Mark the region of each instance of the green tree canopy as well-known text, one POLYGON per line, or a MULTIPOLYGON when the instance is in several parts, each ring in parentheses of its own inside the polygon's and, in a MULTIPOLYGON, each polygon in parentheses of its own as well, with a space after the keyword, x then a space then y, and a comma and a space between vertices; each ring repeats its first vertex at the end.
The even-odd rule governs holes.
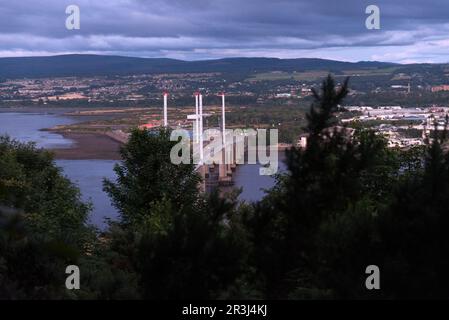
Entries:
POLYGON ((68 293, 65 289, 65 267, 70 264, 76 264, 84 253, 86 243, 92 234, 86 223, 90 207, 80 200, 79 190, 67 179, 63 176, 59 168, 55 166, 52 156, 49 152, 38 149, 32 144, 19 143, 6 137, 0 137, 0 298, 19 299, 39 299, 68 297, 68 293))
POLYGON ((170 141, 170 130, 161 129, 155 132, 136 129, 132 133, 128 143, 124 146, 121 152, 123 160, 115 169, 118 179, 114 182, 105 180, 105 188, 121 213, 121 221, 112 224, 111 232, 107 236, 112 250, 125 260, 130 261, 132 270, 138 274, 140 291, 143 297, 154 299, 195 298, 217 298, 231 293, 245 266, 245 237, 237 214, 238 210, 236 197, 220 197, 216 191, 208 195, 201 194, 199 187, 200 178, 192 164, 173 164, 170 159, 170 150, 177 142, 170 141))

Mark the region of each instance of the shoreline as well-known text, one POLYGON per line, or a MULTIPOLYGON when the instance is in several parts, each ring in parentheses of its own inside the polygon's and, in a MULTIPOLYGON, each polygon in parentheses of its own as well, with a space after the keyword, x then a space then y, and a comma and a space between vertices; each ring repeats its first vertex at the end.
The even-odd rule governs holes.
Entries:
POLYGON ((119 152, 121 143, 109 136, 101 133, 67 132, 62 132, 54 131, 54 132, 62 135, 66 139, 73 141, 73 145, 67 148, 59 148, 47 149, 53 153, 56 160, 121 160, 119 152))
MULTIPOLYGON (((55 154, 55 159, 62 160, 121 160, 121 157, 119 153, 120 148, 124 143, 123 139, 110 133, 96 132, 77 132, 63 131, 52 128, 53 129, 45 129, 45 130, 60 134, 66 139, 68 139, 74 142, 74 144, 67 148, 56 148, 48 149, 55 154)), ((285 152, 285 150, 292 148, 292 144, 278 144, 278 152, 285 152)))

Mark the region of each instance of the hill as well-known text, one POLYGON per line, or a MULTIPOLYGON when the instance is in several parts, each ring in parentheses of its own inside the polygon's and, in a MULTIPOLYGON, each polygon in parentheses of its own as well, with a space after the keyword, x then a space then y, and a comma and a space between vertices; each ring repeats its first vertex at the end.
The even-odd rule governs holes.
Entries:
POLYGON ((93 76, 160 73, 195 73, 212 72, 235 73, 246 73, 281 71, 297 71, 324 70, 334 72, 345 70, 370 69, 385 68, 395 65, 391 63, 375 62, 368 62, 364 61, 355 63, 311 58, 286 59, 268 58, 231 58, 212 60, 190 61, 162 58, 143 58, 116 56, 88 55, 79 55, 75 54, 43 57, 30 57, 0 58, 0 78, 30 78, 76 76, 93 76))

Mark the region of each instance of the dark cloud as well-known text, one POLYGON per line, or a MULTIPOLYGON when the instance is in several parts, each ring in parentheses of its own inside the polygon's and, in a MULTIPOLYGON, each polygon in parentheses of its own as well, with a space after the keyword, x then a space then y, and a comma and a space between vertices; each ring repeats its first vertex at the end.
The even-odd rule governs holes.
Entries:
POLYGON ((344 0, 340 1, 322 0, 307 1, 299 0, 130 0, 38 0, 4 1, 0 6, 0 56, 82 52, 148 56, 164 56, 189 59, 214 58, 225 56, 246 56, 253 55, 287 57, 312 56, 348 60, 374 59, 406 62, 411 61, 446 61, 449 37, 449 2, 445 0, 422 1, 418 0, 400 1, 388 0, 376 1, 344 0), (65 8, 72 3, 81 8, 81 29, 74 31, 65 30, 65 8), (381 12, 381 30, 366 30, 365 25, 365 8, 371 4, 379 5, 381 12))

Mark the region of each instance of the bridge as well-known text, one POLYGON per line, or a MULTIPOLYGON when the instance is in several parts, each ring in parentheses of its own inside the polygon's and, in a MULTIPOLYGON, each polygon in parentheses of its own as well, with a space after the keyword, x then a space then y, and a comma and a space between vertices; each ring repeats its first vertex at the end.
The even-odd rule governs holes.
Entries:
MULTIPOLYGON (((201 93, 195 92, 195 114, 189 115, 186 118, 193 121, 193 142, 200 148, 194 148, 193 159, 200 159, 194 169, 200 174, 202 181, 200 189, 206 191, 207 185, 214 181, 221 185, 225 186, 233 184, 232 176, 238 163, 243 163, 244 150, 240 150, 241 146, 237 146, 234 142, 234 136, 228 136, 226 133, 226 109, 225 94, 221 92, 222 103, 220 133, 221 143, 214 145, 213 154, 204 151, 213 141, 213 139, 205 139, 204 135, 203 118, 210 115, 203 113, 203 97, 201 93)), ((129 138, 129 134, 120 130, 116 130, 105 134, 113 139, 122 143, 126 143, 129 138)), ((163 126, 169 127, 168 116, 168 92, 163 92, 163 126)), ((243 148, 247 147, 244 141, 243 148)))
MULTIPOLYGON (((226 110, 225 94, 221 92, 222 104, 221 125, 220 129, 221 133, 218 145, 214 143, 213 154, 203 152, 211 142, 211 140, 204 140, 203 119, 205 115, 203 112, 203 97, 201 93, 195 92, 195 114, 187 116, 187 118, 194 121, 193 140, 199 147, 197 151, 194 148, 193 159, 200 159, 195 168, 199 173, 202 178, 202 183, 201 188, 204 192, 207 188, 207 184, 212 180, 212 176, 216 176, 216 170, 218 166, 218 179, 216 179, 219 185, 233 185, 232 175, 235 170, 236 166, 242 159, 238 158, 241 153, 236 151, 237 147, 234 142, 233 137, 229 137, 226 132, 226 110)), ((168 108, 164 102, 164 109, 168 108)))

